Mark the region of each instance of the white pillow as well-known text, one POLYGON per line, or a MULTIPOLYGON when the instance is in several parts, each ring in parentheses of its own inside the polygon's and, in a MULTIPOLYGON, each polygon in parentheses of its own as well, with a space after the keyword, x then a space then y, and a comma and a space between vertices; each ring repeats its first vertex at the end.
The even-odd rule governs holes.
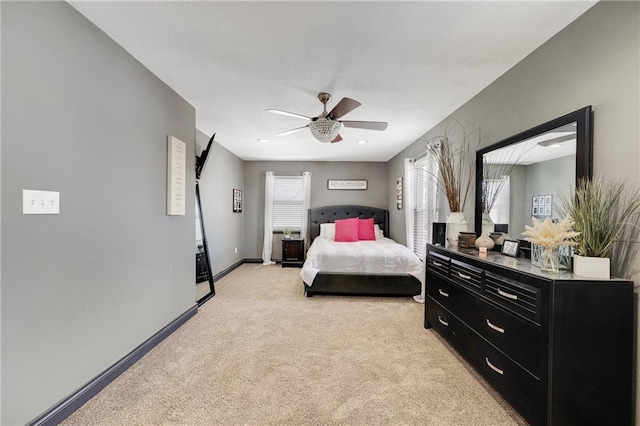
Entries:
POLYGON ((384 234, 383 232, 380 228, 378 224, 375 224, 374 227, 375 234, 376 238, 376 240, 379 240, 384 238, 384 234))
POLYGON ((334 241, 335 239, 335 223, 322 223, 324 224, 320 224, 320 234, 319 236, 326 240, 330 241, 334 241))

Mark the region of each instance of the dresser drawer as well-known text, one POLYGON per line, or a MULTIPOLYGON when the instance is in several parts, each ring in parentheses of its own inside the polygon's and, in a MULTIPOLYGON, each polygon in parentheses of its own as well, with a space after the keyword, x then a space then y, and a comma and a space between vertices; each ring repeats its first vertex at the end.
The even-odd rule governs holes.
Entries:
POLYGON ((454 281, 468 288, 478 291, 482 291, 482 280, 483 270, 465 263, 452 259, 450 265, 450 275, 454 281))
POLYGON ((428 271, 436 272, 444 276, 449 276, 449 266, 450 260, 448 257, 432 252, 428 252, 427 267, 428 271))
POLYGON ((467 346, 466 358, 488 382, 498 390, 506 400, 512 404, 525 419, 534 425, 541 425, 546 424, 547 405, 546 398, 546 389, 543 383, 518 365, 480 336, 469 329, 466 334, 467 346))
POLYGON ((537 323, 540 324, 541 302, 541 293, 540 288, 534 287, 497 274, 486 271, 485 274, 484 285, 485 295, 515 314, 521 316, 537 323))
POLYGON ((548 346, 541 329, 538 325, 515 316, 506 311, 477 297, 472 304, 467 304, 468 308, 465 311, 465 322, 475 331, 535 376, 546 382, 547 369, 546 357, 548 346))
POLYGON ((465 349, 465 335, 464 337, 465 328, 464 324, 453 315, 451 313, 430 297, 427 297, 426 302, 427 314, 428 320, 432 327, 454 347, 462 353, 465 349))
POLYGON ((453 284, 448 280, 437 276, 430 271, 427 275, 427 294, 433 299, 449 310, 458 315, 458 311, 464 308, 465 304, 464 300, 466 291, 459 287, 453 284))

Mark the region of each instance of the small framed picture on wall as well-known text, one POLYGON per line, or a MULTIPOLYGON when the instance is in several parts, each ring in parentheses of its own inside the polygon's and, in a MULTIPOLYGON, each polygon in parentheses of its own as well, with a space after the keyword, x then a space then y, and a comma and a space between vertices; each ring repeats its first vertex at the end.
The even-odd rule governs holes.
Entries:
POLYGON ((236 213, 241 213, 242 211, 242 190, 237 189, 233 189, 233 212, 236 213))

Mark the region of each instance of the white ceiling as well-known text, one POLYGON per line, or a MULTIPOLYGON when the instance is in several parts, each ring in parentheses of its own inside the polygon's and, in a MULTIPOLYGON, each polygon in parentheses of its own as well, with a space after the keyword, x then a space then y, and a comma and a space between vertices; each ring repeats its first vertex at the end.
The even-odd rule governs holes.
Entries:
POLYGON ((244 160, 387 161, 430 129, 592 6, 595 1, 471 2, 440 1, 406 2, 281 1, 237 2, 203 1, 198 2, 166 1, 69 1, 72 5, 196 108, 196 127, 209 136, 216 132, 216 141, 244 160), (358 100, 363 105, 345 116, 345 120, 387 121, 389 125, 385 132, 343 128, 341 143, 323 144, 315 140, 306 129, 286 136, 274 136, 279 132, 305 125, 306 121, 265 112, 269 107, 311 116, 318 116, 323 109, 316 96, 322 90, 334 95, 328 110, 345 96, 358 100), (356 144, 357 139, 368 139, 368 144, 356 144))

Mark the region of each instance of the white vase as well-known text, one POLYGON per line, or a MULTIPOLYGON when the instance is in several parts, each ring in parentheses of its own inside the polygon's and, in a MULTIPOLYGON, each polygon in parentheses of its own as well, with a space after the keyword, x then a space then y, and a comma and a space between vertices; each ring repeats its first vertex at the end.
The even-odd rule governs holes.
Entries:
POLYGON ((494 232, 495 228, 495 224, 491 218, 489 213, 484 212, 482 213, 481 230, 481 235, 487 235, 487 236, 494 232))
POLYGON ((495 243, 493 239, 488 236, 490 235, 482 233, 484 234, 482 235, 476 239, 475 244, 476 249, 485 248, 488 250, 492 250, 495 245, 495 243))
POLYGON ((580 256, 574 254, 573 259, 573 270, 574 274, 585 277, 604 279, 610 279, 610 259, 608 258, 592 257, 580 256))
POLYGON ((446 227, 447 241, 449 245, 453 247, 458 245, 458 237, 460 232, 464 232, 468 231, 468 227, 469 225, 467 220, 462 212, 452 212, 448 218, 446 222, 446 227))

